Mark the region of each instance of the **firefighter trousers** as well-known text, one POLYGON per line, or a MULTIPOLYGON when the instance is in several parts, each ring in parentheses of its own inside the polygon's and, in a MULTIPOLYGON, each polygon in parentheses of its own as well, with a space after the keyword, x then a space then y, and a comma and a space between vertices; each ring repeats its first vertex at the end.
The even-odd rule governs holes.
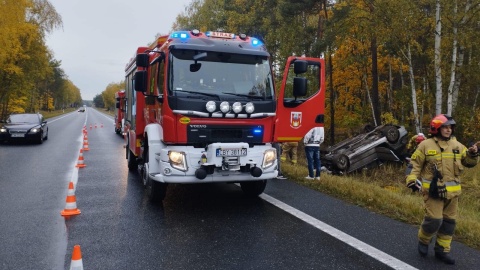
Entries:
POLYGON ((290 159, 291 157, 291 162, 296 165, 298 156, 297 154, 298 148, 298 142, 286 142, 282 144, 282 150, 281 159, 282 161, 286 161, 288 156, 290 159))
POLYGON ((419 242, 428 245, 432 239, 436 234, 435 252, 444 253, 450 252, 451 243, 456 224, 456 218, 458 207, 458 197, 451 199, 434 199, 425 194, 424 197, 424 204, 425 216, 418 232, 418 236, 419 242))

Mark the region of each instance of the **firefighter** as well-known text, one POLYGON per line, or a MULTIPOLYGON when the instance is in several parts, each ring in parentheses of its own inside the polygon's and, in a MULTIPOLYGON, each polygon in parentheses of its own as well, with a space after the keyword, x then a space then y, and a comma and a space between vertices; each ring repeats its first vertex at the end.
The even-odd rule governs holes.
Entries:
POLYGON ((424 134, 423 133, 419 133, 415 135, 409 140, 406 149, 407 154, 406 152, 405 160, 407 164, 407 167, 405 171, 405 175, 408 176, 410 173, 412 169, 412 165, 410 162, 410 158, 411 156, 415 151, 417 147, 420 143, 426 139, 424 134))
POLYGON ((436 239, 434 250, 436 258, 447 264, 455 264, 455 260, 450 254, 450 247, 456 223, 458 198, 461 193, 460 177, 465 167, 473 167, 479 162, 477 145, 468 148, 453 138, 456 123, 452 117, 444 114, 436 115, 431 121, 429 131, 431 136, 420 144, 411 157, 413 168, 411 172, 406 178, 406 185, 414 191, 421 189, 424 201, 425 216, 418 232, 418 252, 423 256, 427 256, 429 244, 436 234, 436 239), (421 187, 416 183, 417 179, 421 179, 421 187))
POLYGON ((289 157, 292 164, 297 164, 297 160, 298 156, 297 154, 298 146, 298 142, 284 142, 286 143, 282 143, 282 148, 281 159, 282 161, 286 161, 287 159, 287 157, 289 157))
POLYGON ((407 145, 407 151, 408 151, 410 155, 414 152, 418 145, 419 144, 424 140, 426 139, 424 134, 423 133, 419 133, 415 135, 414 134, 410 140, 407 145))

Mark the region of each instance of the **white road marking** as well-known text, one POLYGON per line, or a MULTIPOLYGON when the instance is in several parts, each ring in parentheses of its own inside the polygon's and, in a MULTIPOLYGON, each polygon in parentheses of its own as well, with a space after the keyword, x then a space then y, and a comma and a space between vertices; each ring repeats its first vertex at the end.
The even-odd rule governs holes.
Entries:
POLYGON ((330 235, 345 243, 394 269, 418 269, 381 251, 339 230, 305 213, 282 202, 266 194, 261 194, 259 197, 284 211, 300 219, 305 222, 330 235))

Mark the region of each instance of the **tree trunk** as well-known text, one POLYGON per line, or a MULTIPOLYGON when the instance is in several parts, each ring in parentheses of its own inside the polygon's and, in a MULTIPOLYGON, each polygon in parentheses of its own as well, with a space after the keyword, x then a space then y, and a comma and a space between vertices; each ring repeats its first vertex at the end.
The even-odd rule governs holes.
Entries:
POLYGON ((371 44, 372 66, 372 103, 374 115, 374 119, 377 126, 381 123, 381 110, 379 104, 378 83, 378 69, 377 48, 377 42, 376 37, 372 37, 371 44))
POLYGON ((441 64, 441 28, 442 28, 440 12, 441 10, 441 5, 440 0, 436 0, 436 14, 435 49, 435 62, 434 60, 435 68, 436 90, 436 96, 435 111, 437 115, 442 113, 442 78, 441 71, 442 73, 441 64))
MULTIPOLYGON (((453 30, 452 28, 453 33, 452 56, 451 68, 450 75, 450 82, 448 87, 447 96, 447 113, 448 115, 452 115, 453 111, 453 92, 454 86, 456 79, 455 79, 457 64, 457 57, 458 37, 457 32, 458 30, 456 21, 454 21, 453 24, 453 30)), ((454 20, 456 19, 458 11, 457 2, 457 0, 454 0, 454 8, 453 13, 454 20)))

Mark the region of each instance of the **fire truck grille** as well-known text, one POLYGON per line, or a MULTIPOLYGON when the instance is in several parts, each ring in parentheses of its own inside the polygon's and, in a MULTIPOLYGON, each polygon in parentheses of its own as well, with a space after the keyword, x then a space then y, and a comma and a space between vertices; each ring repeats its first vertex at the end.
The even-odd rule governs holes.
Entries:
POLYGON ((211 134, 213 139, 227 139, 242 138, 243 133, 242 130, 212 130, 212 132, 211 134))

